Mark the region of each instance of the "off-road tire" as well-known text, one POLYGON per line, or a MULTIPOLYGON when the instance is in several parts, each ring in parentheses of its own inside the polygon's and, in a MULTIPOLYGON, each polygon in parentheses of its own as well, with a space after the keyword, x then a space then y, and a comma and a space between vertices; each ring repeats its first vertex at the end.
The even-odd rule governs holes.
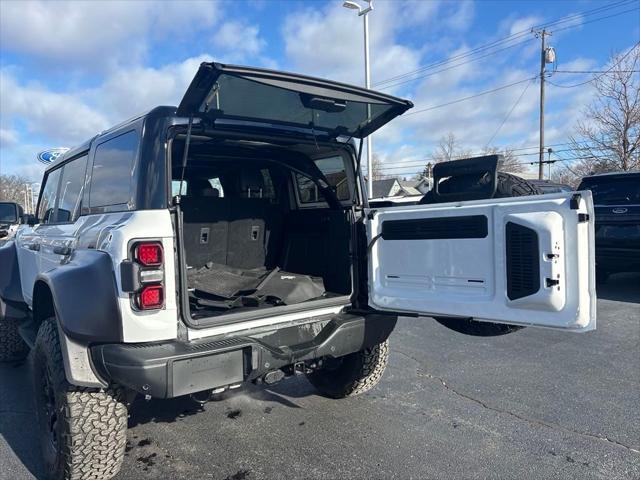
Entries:
POLYGON ((336 360, 335 365, 319 370, 308 375, 309 382, 324 395, 337 399, 355 396, 367 392, 377 385, 382 377, 388 362, 389 350, 388 340, 372 347, 345 356, 336 360))
MULTIPOLYGON (((530 182, 518 176, 503 172, 498 172, 497 176, 496 191, 493 198, 503 198, 523 196, 542 194, 543 192, 530 182)), ((479 179, 477 175, 463 175, 465 176, 452 177, 443 181, 439 184, 440 191, 449 195, 455 192, 459 192, 461 196, 460 200, 464 200, 464 194, 478 185, 488 183, 490 178, 485 175, 481 176, 479 179)), ((422 197, 420 204, 428 204, 437 203, 431 190, 422 197)), ((446 201, 453 201, 458 200, 454 197, 449 196, 446 201)))
POLYGON ((66 379, 55 318, 48 318, 40 327, 35 343, 33 359, 33 369, 36 404, 44 464, 44 470, 49 478, 57 480, 104 480, 112 478, 120 471, 124 457, 128 416, 123 390, 115 387, 103 389, 72 386, 66 379))
POLYGON ((0 362, 13 362, 22 360, 28 356, 29 348, 18 332, 17 324, 16 320, 4 318, 0 315, 0 362))

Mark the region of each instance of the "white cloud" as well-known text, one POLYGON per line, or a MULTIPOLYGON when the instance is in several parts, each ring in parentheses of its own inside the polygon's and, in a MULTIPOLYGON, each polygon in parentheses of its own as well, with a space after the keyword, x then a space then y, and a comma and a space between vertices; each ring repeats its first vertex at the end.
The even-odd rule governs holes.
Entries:
POLYGON ((18 135, 17 130, 0 128, 0 147, 13 145, 18 142, 18 135))
POLYGON ((259 36, 259 28, 254 25, 248 25, 240 22, 230 21, 222 25, 215 33, 213 37, 213 44, 223 50, 223 53, 229 52, 237 58, 232 61, 242 61, 248 56, 256 56, 260 54, 265 45, 265 41, 259 36))
POLYGON ((25 124, 28 131, 32 134, 59 140, 63 144, 74 143, 90 137, 108 125, 106 117, 91 108, 76 94, 52 92, 45 87, 37 84, 21 85, 7 72, 3 70, 0 74, 0 102, 2 106, 2 123, 10 125, 13 120, 18 119, 25 124))
POLYGON ((219 16, 216 4, 209 2, 122 1, 116 0, 107 2, 49 1, 34 0, 21 2, 3 2, 0 18, 0 42, 6 50, 68 65, 78 65, 93 70, 114 61, 131 62, 139 59, 147 46, 145 40, 148 36, 170 35, 179 37, 180 32, 188 32, 194 28, 211 25, 219 16))
POLYGON ((533 27, 542 23, 543 19, 536 15, 532 15, 528 16, 522 17, 512 21, 509 30, 509 35, 512 35, 524 33, 528 31, 533 27))
MULTIPOLYGON (((324 10, 308 9, 292 13, 285 19, 283 31, 286 53, 292 70, 357 84, 364 84, 363 51, 363 20, 355 12, 344 9, 340 4, 329 4, 324 10)), ((420 60, 420 52, 397 42, 394 34, 401 16, 395 14, 395 4, 384 2, 376 5, 376 9, 370 16, 370 49, 372 65, 372 83, 379 79, 387 78, 399 71, 403 72, 417 68, 420 60)))
POLYGON ((445 19, 445 25, 449 28, 456 31, 463 31, 469 28, 473 21, 475 14, 475 9, 473 1, 469 0, 465 0, 456 3, 456 9, 445 19))

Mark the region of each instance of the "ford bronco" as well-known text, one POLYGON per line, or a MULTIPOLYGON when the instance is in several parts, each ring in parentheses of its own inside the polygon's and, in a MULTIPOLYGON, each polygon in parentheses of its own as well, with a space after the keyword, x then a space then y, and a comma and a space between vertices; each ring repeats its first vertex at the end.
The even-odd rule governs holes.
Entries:
POLYGON ((125 451, 128 406, 136 394, 161 399, 193 394, 199 399, 249 382, 270 384, 295 374, 307 375, 312 384, 328 397, 341 398, 365 392, 379 382, 388 359, 388 338, 400 315, 428 322, 430 316, 459 331, 492 332, 481 327, 508 326, 494 331, 501 334, 528 325, 583 333, 595 329, 593 209, 590 191, 527 196, 526 182, 495 172, 495 158, 438 166, 439 178, 428 199, 414 205, 368 204, 361 168, 362 139, 412 107, 411 102, 366 89, 306 76, 205 62, 201 66, 178 107, 159 107, 103 132, 58 158, 45 172, 35 218, 0 250, 0 361, 21 360, 32 349, 33 373, 45 469, 52 478, 110 478, 119 471, 125 451), (456 179, 474 177, 479 178, 462 198, 455 192, 456 179))

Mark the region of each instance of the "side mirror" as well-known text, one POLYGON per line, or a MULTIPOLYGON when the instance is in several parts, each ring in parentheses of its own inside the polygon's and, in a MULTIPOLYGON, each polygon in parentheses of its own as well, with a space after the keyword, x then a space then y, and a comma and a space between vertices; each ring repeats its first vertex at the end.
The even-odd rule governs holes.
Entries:
POLYGON ((38 220, 36 216, 32 214, 24 214, 23 219, 23 223, 32 226, 36 225, 38 222, 38 220))

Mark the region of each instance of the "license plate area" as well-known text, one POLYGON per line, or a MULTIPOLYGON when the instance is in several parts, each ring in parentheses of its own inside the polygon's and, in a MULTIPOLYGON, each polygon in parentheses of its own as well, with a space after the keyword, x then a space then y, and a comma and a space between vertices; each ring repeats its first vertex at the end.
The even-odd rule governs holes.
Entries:
POLYGON ((242 382, 244 378, 244 358, 242 350, 228 352, 173 361, 172 369, 172 380, 173 396, 179 396, 238 383, 242 382))

